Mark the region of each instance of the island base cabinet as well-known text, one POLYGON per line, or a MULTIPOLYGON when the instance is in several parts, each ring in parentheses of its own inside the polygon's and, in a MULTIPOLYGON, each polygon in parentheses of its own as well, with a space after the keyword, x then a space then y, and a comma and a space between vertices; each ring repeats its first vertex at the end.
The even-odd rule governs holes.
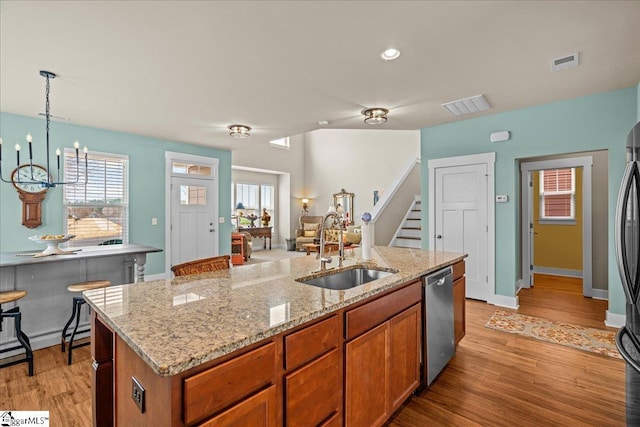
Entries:
POLYGON ((463 261, 454 265, 453 271, 454 275, 453 280, 453 296, 454 328, 454 332, 455 344, 457 345, 465 335, 466 327, 466 283, 464 274, 465 272, 465 264, 463 261))
POLYGON ((248 426, 257 427, 275 427, 278 423, 276 386, 271 386, 247 399, 218 415, 199 425, 205 427, 244 427, 248 426))
POLYGON ((345 425, 351 427, 378 426, 383 425, 388 418, 420 384, 421 304, 416 304, 386 322, 354 339, 345 346, 346 371, 345 392, 345 425))
POLYGON ((317 360, 290 374, 285 377, 285 414, 287 427, 312 427, 317 426, 334 418, 339 419, 342 405, 342 395, 341 391, 342 385, 341 353, 338 349, 334 349, 317 360))
POLYGON ((345 345, 345 423, 346 427, 373 426, 383 425, 389 415, 389 364, 387 360, 387 355, 389 344, 389 321, 365 333, 345 345))
POLYGON ((420 385, 420 356, 421 334, 421 306, 418 304, 400 314, 390 320, 390 342, 389 353, 390 393, 391 413, 398 409, 402 404, 420 385))

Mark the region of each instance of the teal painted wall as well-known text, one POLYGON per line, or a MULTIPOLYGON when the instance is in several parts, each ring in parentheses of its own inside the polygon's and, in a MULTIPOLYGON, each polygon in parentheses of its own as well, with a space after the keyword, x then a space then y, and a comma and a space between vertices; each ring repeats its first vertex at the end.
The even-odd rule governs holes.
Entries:
MULTIPOLYGON (((130 219, 130 242, 143 244, 165 249, 165 151, 219 158, 219 215, 225 217, 225 224, 220 224, 219 243, 220 254, 230 254, 231 221, 230 217, 231 151, 222 150, 94 128, 80 126, 52 121, 50 131, 52 159, 56 148, 71 147, 76 139, 91 150, 128 155, 131 174, 129 179, 130 219), (158 226, 151 226, 152 217, 158 218, 158 226)), ((28 237, 37 234, 58 234, 62 232, 63 222, 62 189, 58 187, 49 190, 43 205, 43 224, 36 229, 27 229, 21 225, 21 204, 16 191, 12 185, 2 183, 0 187, 0 251, 43 250, 42 246, 29 241, 28 237)), ((17 141, 22 146, 21 161, 28 159, 25 140, 26 133, 31 132, 34 143, 34 163, 45 164, 45 120, 4 113, 0 113, 0 135, 3 139, 3 175, 6 179, 15 167, 15 145, 17 141)), ((165 272, 165 256, 163 252, 148 255, 146 274, 160 274, 165 272)), ((50 167, 55 170, 55 163, 50 167)))
MULTIPOLYGON (((625 89, 497 114, 421 129, 422 186, 423 211, 428 212, 428 160, 432 159, 491 152, 496 152, 495 177, 495 194, 507 194, 510 202, 495 204, 496 244, 496 295, 515 297, 515 286, 519 277, 520 250, 519 227, 519 159, 538 156, 604 149, 609 149, 609 235, 613 237, 613 224, 616 200, 625 164, 624 150, 627 134, 636 122, 638 106, 638 87, 625 89), (489 140, 490 133, 504 130, 511 131, 511 139, 505 142, 492 144, 489 140)), ((625 314, 625 297, 621 286, 615 261, 614 239, 610 238, 608 247, 609 309, 612 313, 625 314)), ((423 245, 428 245, 428 219, 422 217, 423 245)))

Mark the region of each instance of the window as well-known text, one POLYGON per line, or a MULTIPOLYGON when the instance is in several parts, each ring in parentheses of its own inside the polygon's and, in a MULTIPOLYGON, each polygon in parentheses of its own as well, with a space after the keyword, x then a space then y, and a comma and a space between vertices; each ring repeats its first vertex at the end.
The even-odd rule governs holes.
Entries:
POLYGON ((75 151, 71 149, 66 149, 64 155, 64 182, 74 182, 79 173, 79 181, 75 184, 67 184, 63 186, 63 204, 65 212, 65 233, 77 236, 68 242, 70 247, 87 246, 115 243, 128 243, 128 157, 119 155, 103 153, 89 153, 87 159, 87 168, 88 178, 85 184, 83 161, 80 161, 80 171, 76 162, 75 151))
POLYGON ((239 203, 243 204, 246 210, 258 210, 260 206, 259 205, 259 200, 258 196, 259 186, 258 184, 248 184, 236 183, 236 199, 235 206, 239 203))
POLYGON ((259 221, 265 208, 271 217, 270 224, 273 227, 275 223, 275 186, 267 184, 249 183, 232 183, 232 200, 233 218, 237 212, 236 207, 238 203, 242 203, 244 207, 243 216, 237 218, 240 226, 243 227, 249 226, 252 222, 245 217, 254 214, 259 218, 253 223, 257 226, 263 224, 259 221))
POLYGON ((540 171, 540 216, 541 220, 575 220, 575 168, 566 168, 564 169, 557 169, 540 171))
POLYGON ((182 161, 172 161, 172 173, 177 174, 197 175, 204 176, 212 176, 212 167, 208 165, 195 164, 191 163, 186 163, 182 161))
POLYGON ((288 149, 290 148, 290 142, 289 137, 284 137, 286 138, 282 138, 270 141, 270 145, 274 147, 288 149))

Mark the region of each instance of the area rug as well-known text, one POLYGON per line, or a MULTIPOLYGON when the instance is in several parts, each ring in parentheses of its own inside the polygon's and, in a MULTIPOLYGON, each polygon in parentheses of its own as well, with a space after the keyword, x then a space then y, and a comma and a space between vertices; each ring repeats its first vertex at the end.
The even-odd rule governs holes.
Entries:
POLYGON ((549 320, 502 310, 497 310, 487 322, 485 327, 533 338, 582 350, 601 354, 617 358, 622 358, 615 347, 615 332, 597 329, 588 328, 564 322, 549 320))

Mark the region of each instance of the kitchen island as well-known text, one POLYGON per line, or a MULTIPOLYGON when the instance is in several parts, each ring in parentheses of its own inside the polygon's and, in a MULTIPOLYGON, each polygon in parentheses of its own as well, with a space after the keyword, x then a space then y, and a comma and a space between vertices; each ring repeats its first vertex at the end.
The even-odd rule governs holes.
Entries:
MULTIPOLYGON (((161 249, 139 244, 121 244, 80 248, 77 252, 61 255, 42 256, 42 247, 40 251, 20 252, 0 252, 0 290, 27 290, 28 296, 18 302, 22 313, 22 328, 30 338, 33 350, 47 347, 60 343, 62 329, 71 313, 72 305, 72 295, 66 288, 70 284, 91 280, 108 280, 117 285, 137 281, 143 281, 147 253, 161 252, 161 249)), ((13 327, 3 329, 0 333, 0 348, 8 348, 17 345, 13 327)), ((90 319, 86 315, 81 319, 83 324, 87 324, 90 319)), ((6 357, 14 354, 9 352, 2 355, 6 357)))
MULTIPOLYGON (((83 294, 93 309, 92 354, 94 361, 93 413, 95 425, 137 425, 141 426, 224 425, 235 422, 245 425, 381 425, 423 381, 421 370, 423 308, 421 278, 427 274, 453 264, 464 275, 464 255, 403 248, 374 247, 369 265, 395 274, 341 292, 300 283, 294 279, 309 277, 319 262, 310 256, 239 267, 231 270, 89 291, 83 294)), ((361 251, 357 248, 354 258, 345 262, 345 269, 353 268, 361 251)), ((458 280, 464 287, 464 277, 458 280)))

